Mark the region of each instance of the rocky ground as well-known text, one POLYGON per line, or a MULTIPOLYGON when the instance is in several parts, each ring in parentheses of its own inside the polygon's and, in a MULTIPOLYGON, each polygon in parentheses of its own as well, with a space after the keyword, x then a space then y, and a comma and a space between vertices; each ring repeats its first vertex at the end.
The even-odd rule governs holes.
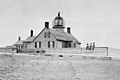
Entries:
POLYGON ((0 57, 0 80, 119 80, 120 78, 120 61, 108 60, 101 60, 84 58, 79 56, 65 56, 61 57, 55 56, 45 56, 35 55, 37 56, 18 55, 12 54, 14 55, 1 54, 0 57))

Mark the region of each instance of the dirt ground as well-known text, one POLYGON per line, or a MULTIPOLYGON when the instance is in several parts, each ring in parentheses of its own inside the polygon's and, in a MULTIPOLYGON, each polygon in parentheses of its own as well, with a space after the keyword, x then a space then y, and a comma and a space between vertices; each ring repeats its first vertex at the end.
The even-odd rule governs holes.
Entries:
POLYGON ((37 56, 18 55, 12 54, 14 55, 1 54, 0 57, 0 80, 119 80, 120 78, 120 61, 108 60, 104 60, 90 59, 82 58, 79 56, 65 56, 61 57, 55 56, 45 56, 35 55, 37 56))

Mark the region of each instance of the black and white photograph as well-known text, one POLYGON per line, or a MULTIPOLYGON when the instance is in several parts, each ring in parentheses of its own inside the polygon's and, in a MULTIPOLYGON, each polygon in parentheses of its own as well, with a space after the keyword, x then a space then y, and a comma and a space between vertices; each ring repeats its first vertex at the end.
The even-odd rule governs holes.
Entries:
POLYGON ((0 0, 0 80, 120 80, 120 0, 0 0))

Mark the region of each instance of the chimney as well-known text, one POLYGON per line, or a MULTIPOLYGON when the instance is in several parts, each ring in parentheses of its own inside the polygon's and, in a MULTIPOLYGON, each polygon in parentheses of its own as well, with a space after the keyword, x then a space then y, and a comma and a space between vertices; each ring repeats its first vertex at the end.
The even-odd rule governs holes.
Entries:
POLYGON ((70 29, 72 28, 68 27, 67 26, 67 31, 70 35, 71 31, 70 29))
POLYGON ((33 35, 33 30, 31 30, 30 33, 30 37, 34 36, 33 35))
POLYGON ((45 28, 49 29, 49 22, 45 22, 45 28))
POLYGON ((22 40, 21 39, 20 35, 18 38, 18 41, 22 40))

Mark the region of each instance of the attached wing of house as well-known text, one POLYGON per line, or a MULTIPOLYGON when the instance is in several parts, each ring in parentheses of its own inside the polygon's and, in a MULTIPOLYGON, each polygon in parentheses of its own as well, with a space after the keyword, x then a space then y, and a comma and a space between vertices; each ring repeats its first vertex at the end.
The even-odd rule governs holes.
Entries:
POLYGON ((22 45, 24 40, 19 40, 21 41, 17 41, 14 45, 22 45))
POLYGON ((57 40, 68 41, 75 41, 79 44, 81 44, 73 35, 66 32, 60 32, 54 29, 49 29, 50 33, 54 35, 57 40))
POLYGON ((22 43, 28 43, 32 42, 35 38, 37 36, 32 36, 31 38, 30 36, 24 40, 19 40, 13 45, 16 46, 17 49, 23 49, 24 48, 24 44, 22 43))

